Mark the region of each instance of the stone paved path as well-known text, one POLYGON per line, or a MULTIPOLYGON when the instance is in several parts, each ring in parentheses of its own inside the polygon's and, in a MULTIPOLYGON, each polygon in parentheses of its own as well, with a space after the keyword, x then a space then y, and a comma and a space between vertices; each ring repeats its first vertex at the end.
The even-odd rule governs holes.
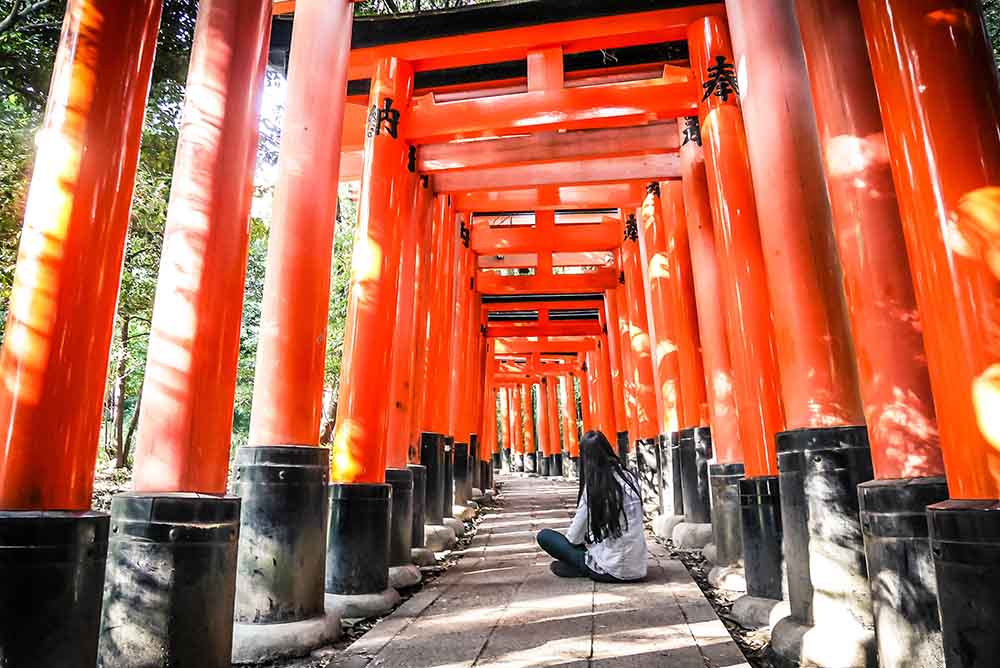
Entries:
POLYGON ((597 584, 585 579, 558 579, 548 571, 550 560, 534 543, 534 534, 543 527, 566 529, 575 506, 576 484, 542 479, 503 477, 503 507, 489 512, 463 558, 447 574, 417 594, 350 647, 330 665, 340 668, 684 668, 750 668, 683 565, 650 540, 649 578, 643 583, 620 585, 597 584))

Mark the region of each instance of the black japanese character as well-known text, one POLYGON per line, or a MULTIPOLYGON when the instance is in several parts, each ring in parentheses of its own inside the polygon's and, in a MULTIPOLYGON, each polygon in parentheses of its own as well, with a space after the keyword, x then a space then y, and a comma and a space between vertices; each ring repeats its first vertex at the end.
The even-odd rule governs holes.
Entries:
POLYGON ((466 226, 464 221, 460 221, 460 237, 464 246, 467 248, 470 246, 471 238, 471 230, 466 226))
POLYGON ((702 146, 702 140, 699 121, 698 117, 693 116, 685 117, 685 125, 683 134, 684 138, 682 145, 685 145, 690 142, 695 142, 698 146, 702 146))
POLYGON ((626 220, 625 225, 625 230, 624 239, 628 241, 638 242, 638 226, 636 217, 634 214, 630 214, 626 220))
POLYGON ((417 155, 415 146, 409 146, 408 163, 408 170, 412 173, 416 173, 417 161, 417 155))
POLYGON ((400 112, 392 107, 394 101, 390 98, 385 98, 381 109, 374 105, 372 106, 367 119, 367 136, 370 138, 381 134, 383 128, 393 139, 398 138, 398 127, 400 119, 400 112))
POLYGON ((734 65, 728 62, 725 56, 716 56, 716 64, 709 67, 707 71, 709 79, 703 85, 705 92, 702 101, 706 101, 713 94, 727 102, 730 95, 739 93, 738 85, 736 78, 734 65))

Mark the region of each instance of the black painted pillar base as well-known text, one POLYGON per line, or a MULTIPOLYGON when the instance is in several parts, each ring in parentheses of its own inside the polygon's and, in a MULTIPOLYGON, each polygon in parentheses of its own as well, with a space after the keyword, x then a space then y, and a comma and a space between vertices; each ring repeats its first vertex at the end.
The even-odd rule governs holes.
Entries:
POLYGON ((936 576, 945 664, 949 668, 982 668, 996 666, 1000 656, 1000 633, 996 630, 1000 616, 1000 534, 1000 500, 949 500, 932 505, 927 508, 931 546, 936 576))
POLYGON ((744 563, 748 595, 759 598, 783 600, 783 583, 784 560, 782 548, 783 535, 780 492, 778 476, 755 477, 739 480, 740 505, 744 563))
POLYGON ((444 459, 444 464, 445 484, 442 514, 442 518, 451 518, 453 515, 453 508, 455 504, 455 494, 454 485, 455 477, 454 464, 455 466, 454 455, 455 443, 454 438, 450 436, 445 436, 444 459))
POLYGON ((471 497, 472 484, 471 475, 469 445, 466 443, 455 443, 454 450, 454 485, 455 505, 466 505, 471 497))
POLYGON ((408 469, 400 469, 390 468, 385 471, 386 483, 392 487, 390 522, 390 535, 388 563, 389 567, 408 565, 412 563, 413 488, 413 473, 408 469))
POLYGON ((659 467, 657 452, 657 439, 640 439, 636 444, 636 455, 637 471, 640 484, 640 489, 644 506, 648 508, 653 507, 659 508, 659 489, 658 485, 659 467))
POLYGON ((534 473, 538 472, 539 468, 538 464, 540 460, 544 458, 544 455, 539 456, 537 452, 525 452, 523 456, 523 472, 528 473, 534 473))
POLYGON ((240 498, 187 494, 152 494, 133 492, 116 495, 112 502, 111 531, 97 666, 101 668, 147 668, 154 666, 185 668, 227 668, 231 666, 238 538, 240 523, 240 498))
POLYGON ((496 471, 501 471, 500 457, 499 453, 493 453, 491 459, 492 464, 491 468, 496 471))
POLYGON ((627 431, 617 432, 616 438, 617 448, 619 458, 624 466, 628 466, 629 439, 629 435, 627 431))
POLYGON ((411 522, 411 541, 413 549, 425 547, 426 496, 427 470, 424 465, 409 464, 407 468, 413 476, 413 508, 411 522))
POLYGON ((550 470, 551 456, 540 453, 536 455, 536 460, 537 472, 539 476, 548 477, 550 474, 550 470))
POLYGON ((324 563, 320 556, 325 553, 328 504, 329 449, 308 446, 260 446, 239 448, 236 453, 234 494, 241 499, 240 535, 237 566, 235 621, 242 624, 271 624, 293 622, 324 615, 324 563))
POLYGON ((550 456, 549 471, 551 476, 563 476, 564 473, 563 468, 563 453, 556 453, 550 456))
POLYGON ((0 665, 8 665, 12 668, 93 668, 96 664, 109 529, 109 515, 96 512, 24 511, 0 511, 0 665))
POLYGON ((710 488, 708 470, 709 462, 712 457, 712 445, 710 429, 706 427, 683 429, 679 434, 679 464, 685 523, 706 524, 711 523, 710 488))
POLYGON ((800 429, 778 433, 777 440, 784 546, 792 624, 786 624, 788 633, 777 627, 772 631, 772 646, 779 654, 786 645, 792 658, 814 665, 834 664, 853 668, 873 667, 877 664, 871 596, 861 531, 857 486, 873 478, 866 426, 800 429), (808 648, 801 639, 802 628, 812 626, 808 648))
POLYGON ((329 486, 330 504, 330 515, 327 541, 325 591, 329 594, 344 595, 377 594, 388 588, 389 553, 392 489, 389 484, 366 483, 334 483, 329 486))
POLYGON ((744 476, 744 465, 739 463, 710 465, 709 469, 710 483, 712 494, 712 510, 713 540, 716 547, 715 564, 721 566, 734 566, 743 559, 743 550, 739 482, 744 476))
MULTIPOLYGON (((444 437, 438 433, 424 432, 421 436, 421 443, 420 462, 426 469, 425 515, 424 523, 428 525, 441 525, 443 521, 444 495, 445 488, 444 437)), ((452 515, 449 511, 448 516, 452 515)))
POLYGON ((469 452, 471 479, 471 488, 476 489, 482 489, 481 472, 481 468, 479 464, 481 460, 480 451, 480 444, 477 436, 474 434, 470 436, 469 452))
POLYGON ((683 489, 682 467, 681 462, 682 457, 680 447, 680 431, 669 433, 669 453, 671 464, 671 479, 672 483, 671 487, 673 508, 673 514, 676 516, 685 516, 685 507, 683 489))
POLYGON ((877 480, 864 483, 858 487, 861 524, 864 537, 866 559, 871 586, 880 668, 941 668, 945 665, 941 634, 937 586, 928 529, 927 506, 944 501, 948 498, 948 489, 944 478, 917 478, 913 479, 877 480))
POLYGON ((514 462, 513 453, 510 448, 502 448, 499 454, 493 454, 494 458, 499 458, 499 468, 504 471, 514 471, 514 462))

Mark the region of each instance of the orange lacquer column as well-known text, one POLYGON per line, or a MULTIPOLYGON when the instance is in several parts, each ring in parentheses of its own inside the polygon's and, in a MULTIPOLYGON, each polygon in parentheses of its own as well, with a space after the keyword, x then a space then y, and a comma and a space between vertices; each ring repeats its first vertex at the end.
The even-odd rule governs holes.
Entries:
POLYGON ((661 182, 659 200, 661 215, 665 230, 666 247, 671 258, 670 265, 674 270, 674 280, 670 282, 672 311, 676 320, 676 338, 681 380, 680 405, 681 427, 685 429, 708 425, 707 397, 704 379, 704 368, 695 293, 692 262, 683 197, 683 184, 679 181, 661 182))
POLYGON ((542 377, 538 385, 537 403, 536 408, 538 421, 537 430, 537 434, 539 441, 538 453, 544 456, 551 454, 552 448, 552 444, 550 424, 550 417, 548 407, 548 387, 547 378, 542 377))
POLYGON ((525 385, 525 406, 526 438, 524 452, 535 452, 537 448, 534 409, 534 401, 532 397, 532 385, 525 385))
POLYGON ((512 408, 511 412, 512 430, 512 448, 514 452, 521 453, 525 452, 524 441, 523 416, 523 412, 522 389, 520 385, 516 385, 511 388, 512 394, 512 408))
POLYGON ((649 331, 651 342, 654 385, 660 422, 657 426, 661 434, 668 434, 679 430, 681 405, 681 382, 677 336, 678 321, 673 312, 672 285, 677 270, 671 263, 675 258, 668 252, 664 225, 662 219, 658 184, 649 184, 638 222, 640 256, 644 283, 649 331))
POLYGON ((393 328, 394 334, 392 344, 386 447, 386 468, 403 469, 409 462, 410 447, 416 442, 411 440, 416 356, 418 310, 420 306, 421 279, 420 275, 427 220, 420 208, 426 191, 421 187, 417 175, 410 172, 402 181, 403 195, 399 221, 402 235, 401 251, 397 281, 396 315, 393 328))
POLYGON ((303 3, 297 14, 298 31, 292 49, 289 69, 287 106, 284 119, 273 218, 269 236, 267 262, 255 374, 249 443, 253 445, 317 445, 322 404, 332 251, 338 202, 337 191, 344 102, 354 5, 338 0, 337 11, 331 11, 331 4, 303 3))
POLYGON ((629 333, 632 363, 634 368, 636 407, 636 426, 638 430, 631 439, 655 439, 660 432, 659 408, 656 404, 653 376, 653 365, 648 327, 645 294, 638 240, 638 223, 635 215, 629 214, 626 225, 626 238, 622 247, 622 261, 625 278, 625 292, 628 311, 629 333))
POLYGON ((374 126, 369 125, 366 141, 358 226, 353 255, 336 430, 331 456, 332 480, 342 483, 379 483, 384 481, 386 458, 389 397, 383 386, 392 373, 391 357, 396 308, 396 288, 402 232, 399 223, 402 206, 411 200, 404 194, 409 150, 397 132, 407 122, 407 110, 413 86, 413 71, 409 63, 390 58, 379 61, 372 79, 370 106, 377 109, 393 107, 399 111, 397 131, 393 133, 393 118, 383 121, 380 113, 374 126))
MULTIPOLYGON (((704 99, 699 106, 707 172, 726 319, 746 473, 748 477, 772 476, 777 474, 775 434, 784 429, 778 372, 771 330, 771 314, 742 116, 736 95, 731 93, 725 98, 713 94, 704 99)), ((727 29, 722 19, 707 17, 690 25, 688 36, 693 67, 702 85, 707 81, 707 70, 720 57, 732 64, 733 58, 727 29)))
POLYGON ((624 416, 626 429, 620 431, 626 431, 630 442, 638 438, 638 416, 637 375, 634 360, 627 293, 625 286, 625 274, 624 269, 621 273, 622 284, 614 291, 617 304, 617 329, 619 353, 621 357, 621 366, 622 388, 624 396, 624 416))
POLYGON ((553 455, 562 453, 562 444, 560 430, 560 419, 558 403, 558 384, 555 377, 550 377, 546 379, 547 381, 547 403, 548 421, 550 440, 550 448, 548 454, 553 455))
POLYGON ((560 377, 560 384, 564 401, 563 426, 564 436, 566 443, 566 449, 570 457, 579 457, 579 437, 577 421, 576 401, 573 376, 567 375, 560 377))
POLYGON ((876 478, 904 478, 942 475, 943 467, 922 333, 881 118, 857 3, 843 3, 832 0, 797 1, 798 19, 809 72, 825 170, 851 322, 875 474, 876 478))
POLYGON ((0 450, 0 510, 86 510, 90 508, 108 361, 145 108, 161 10, 161 1, 69 0, 43 124, 35 142, 38 148, 27 203, 0 362, 0 420, 5 430, 0 450))
POLYGON ((592 402, 589 378, 589 366, 585 365, 583 371, 579 372, 575 375, 579 382, 581 400, 582 426, 584 432, 594 429, 592 402))
MULTIPOLYGON (((424 398, 428 391, 429 381, 427 365, 427 332, 428 314, 432 298, 429 291, 432 258, 433 228, 433 196, 425 179, 419 179, 417 202, 417 213, 420 217, 419 224, 423 232, 417 259, 417 283, 413 311, 414 340, 411 350, 412 363, 410 397, 411 407, 409 414, 409 441, 415 453, 419 450, 420 435, 424 428, 424 398)), ((485 383, 482 388, 483 401, 487 401, 492 390, 485 383)), ((486 355, 485 347, 481 354, 486 355)))
POLYGON ((438 359, 442 354, 446 338, 443 328, 442 317, 445 309, 443 302, 445 295, 444 284, 452 274, 446 275, 445 262, 451 233, 450 212, 447 195, 437 195, 433 201, 430 223, 430 242, 428 250, 428 263, 424 286, 426 301, 422 318, 418 325, 422 330, 423 347, 418 351, 417 368, 416 372, 423 390, 418 397, 416 409, 418 413, 421 432, 442 433, 442 426, 438 423, 442 384, 440 380, 442 373, 438 366, 438 359))
POLYGON ((738 93, 742 107, 772 313, 774 340, 781 382, 781 396, 787 430, 863 425, 864 418, 829 201, 826 193, 808 79, 801 48, 801 40, 790 3, 753 0, 727 0, 737 75, 749 84, 738 93))
POLYGON ((950 495, 954 499, 1000 499, 1000 411, 997 400, 1000 372, 1000 236, 997 211, 1000 206, 1000 91, 995 63, 985 29, 981 3, 974 0, 908 0, 871 0, 860 7, 885 129, 917 300, 921 312, 928 363, 950 495))
POLYGON ((200 6, 189 72, 151 327, 135 457, 134 486, 137 491, 225 494, 231 443, 251 205, 260 108, 271 23, 271 3, 266 0, 205 0, 200 6))
POLYGON ((626 409, 625 391, 626 373, 622 351, 622 322, 618 307, 619 301, 618 293, 620 288, 605 291, 605 318, 608 335, 604 340, 611 375, 608 379, 611 385, 612 395, 612 401, 609 405, 612 419, 611 431, 605 432, 609 439, 614 441, 614 432, 624 432, 628 430, 628 419, 626 409))
MULTIPOLYGON (((702 346, 706 393, 712 432, 713 459, 719 464, 743 463, 743 450, 739 435, 738 417, 734 397, 734 383, 726 331, 726 323, 719 263, 716 249, 704 156, 696 117, 682 120, 682 137, 681 156, 684 208, 691 259, 699 328, 699 339, 702 346)), ((677 206, 672 199, 671 206, 677 206)))

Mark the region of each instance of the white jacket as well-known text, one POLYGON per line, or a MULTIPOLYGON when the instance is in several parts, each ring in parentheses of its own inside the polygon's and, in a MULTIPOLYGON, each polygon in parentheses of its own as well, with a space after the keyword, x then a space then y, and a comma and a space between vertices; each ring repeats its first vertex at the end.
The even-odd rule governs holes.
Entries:
MULTIPOLYGON (((616 479, 623 489, 623 514, 627 522, 621 537, 617 538, 610 537, 598 543, 586 543, 586 565, 594 571, 606 574, 622 580, 634 580, 644 578, 647 572, 647 547, 644 530, 642 501, 629 484, 624 483, 621 479, 616 479)), ((589 524, 589 514, 586 489, 583 490, 575 516, 565 537, 575 545, 584 544, 589 524)))

